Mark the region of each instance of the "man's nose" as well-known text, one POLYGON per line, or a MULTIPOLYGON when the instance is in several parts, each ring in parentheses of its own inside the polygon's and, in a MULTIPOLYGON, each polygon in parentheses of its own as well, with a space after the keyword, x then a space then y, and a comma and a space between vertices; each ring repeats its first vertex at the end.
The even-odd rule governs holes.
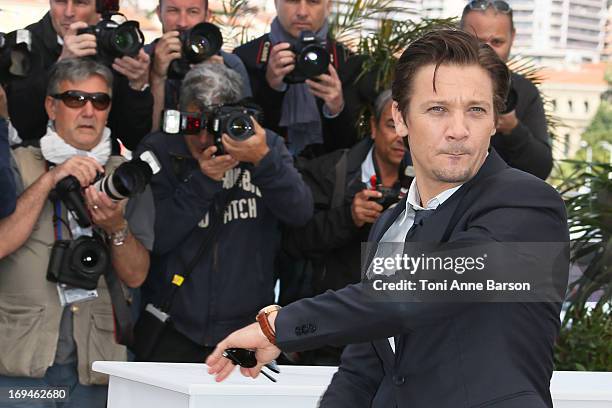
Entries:
POLYGON ((447 137, 460 140, 466 138, 469 134, 469 132, 464 112, 455 112, 449 119, 450 123, 448 124, 447 133, 447 137))
POLYGON ((300 0, 297 9, 297 16, 300 17, 307 17, 308 15, 308 11, 307 0, 300 0))
POLYGON ((74 5, 72 1, 73 0, 69 0, 66 2, 66 6, 64 9, 64 16, 70 18, 74 17, 74 5))
POLYGON ((82 115, 88 117, 90 117, 94 115, 95 109, 93 106, 93 105, 92 101, 89 100, 88 99, 82 109, 82 115))
POLYGON ((181 11, 179 15, 179 19, 177 23, 177 30, 181 31, 184 30, 188 29, 188 18, 187 11, 181 11))

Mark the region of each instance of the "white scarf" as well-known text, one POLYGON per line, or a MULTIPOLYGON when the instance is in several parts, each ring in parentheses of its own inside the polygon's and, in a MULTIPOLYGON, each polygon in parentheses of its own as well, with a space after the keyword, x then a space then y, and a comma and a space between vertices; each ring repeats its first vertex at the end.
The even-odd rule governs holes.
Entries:
POLYGON ((109 128, 105 127, 103 133, 101 141, 90 151, 80 150, 69 144, 56 133, 52 126, 48 126, 46 135, 41 138, 40 143, 41 151, 44 158, 48 161, 55 164, 60 164, 64 162, 75 155, 93 157, 100 165, 105 165, 111 154, 111 140, 110 138, 111 132, 109 128))

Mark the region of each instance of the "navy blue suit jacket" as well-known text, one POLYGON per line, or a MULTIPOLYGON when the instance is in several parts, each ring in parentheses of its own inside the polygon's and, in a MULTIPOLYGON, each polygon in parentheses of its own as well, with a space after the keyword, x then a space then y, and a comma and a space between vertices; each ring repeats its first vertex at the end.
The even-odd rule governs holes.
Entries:
MULTIPOLYGON (((297 351, 329 344, 352 344, 345 349, 341 364, 321 402, 321 407, 400 407, 421 408, 464 407, 535 408, 552 406, 549 384, 553 369, 553 344, 558 333, 560 303, 444 303, 440 302, 402 303, 367 302, 360 283, 343 289, 293 303, 280 310, 275 322, 278 346, 284 351, 297 351), (386 338, 400 334, 398 347, 394 355, 386 338)), ((564 204, 555 190, 538 178, 510 167, 492 149, 479 172, 438 208, 421 226, 418 239, 424 242, 472 242, 476 241, 519 242, 567 242, 569 238, 564 204)), ((370 241, 377 242, 405 207, 405 199, 394 208, 384 213, 371 230, 370 241)))

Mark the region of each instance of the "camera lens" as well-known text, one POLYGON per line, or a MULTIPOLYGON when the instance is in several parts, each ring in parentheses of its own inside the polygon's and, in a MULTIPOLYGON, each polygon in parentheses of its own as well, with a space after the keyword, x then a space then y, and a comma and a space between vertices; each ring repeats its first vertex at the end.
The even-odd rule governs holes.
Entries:
POLYGON ((253 124, 251 120, 247 115, 242 113, 232 115, 228 121, 226 130, 228 135, 236 140, 243 140, 247 139, 254 134, 254 129, 253 124))
POLYGON ((142 45, 140 31, 136 23, 129 21, 116 28, 113 32, 111 40, 111 45, 115 53, 120 56, 128 55, 129 56, 136 56, 142 45))
POLYGON ((223 43, 222 35, 218 27, 213 24, 207 23, 199 23, 185 34, 184 45, 184 50, 185 56, 190 62, 195 63, 201 62, 212 56, 219 52, 223 43))
POLYGON ((319 45, 308 45, 300 54, 297 63, 299 65, 299 69, 309 78, 310 78, 326 73, 330 60, 329 52, 319 45))
POLYGON ((80 261, 83 266, 84 271, 88 272, 88 270, 90 270, 96 267, 99 261, 99 258, 97 254, 93 249, 89 248, 85 250, 82 252, 80 261))

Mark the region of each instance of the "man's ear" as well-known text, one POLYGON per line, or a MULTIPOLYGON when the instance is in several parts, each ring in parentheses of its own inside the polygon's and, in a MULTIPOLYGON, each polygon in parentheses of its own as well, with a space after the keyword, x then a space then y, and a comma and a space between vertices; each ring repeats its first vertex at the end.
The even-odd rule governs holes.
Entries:
POLYGON ((47 115, 48 116, 50 120, 55 120, 56 116, 55 107, 55 99, 48 95, 45 99, 45 108, 47 115))
POLYGON ((155 10, 157 16, 160 22, 163 24, 161 16, 161 8, 160 4, 158 4, 155 10))
POLYGON ((397 102, 393 100, 392 107, 392 116, 394 121, 395 127, 395 132, 399 137, 404 137, 408 135, 408 129, 401 111, 399 110, 399 106, 397 102))
POLYGON ((371 140, 375 140, 377 131, 377 125, 375 117, 372 115, 370 118, 371 140))
POLYGON ((331 15, 332 5, 332 0, 327 0, 326 13, 326 18, 330 16, 331 15))

